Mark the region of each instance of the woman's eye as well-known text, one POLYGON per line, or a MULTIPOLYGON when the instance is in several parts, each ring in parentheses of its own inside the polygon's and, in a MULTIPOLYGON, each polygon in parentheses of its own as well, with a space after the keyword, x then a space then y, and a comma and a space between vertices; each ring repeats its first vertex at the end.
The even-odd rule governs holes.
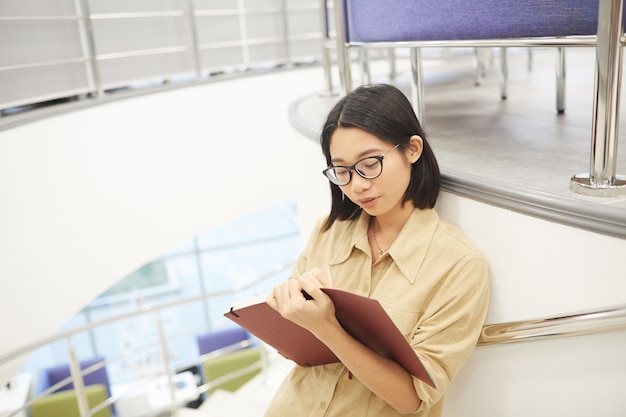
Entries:
POLYGON ((365 160, 360 164, 363 168, 363 170, 373 170, 377 169, 379 165, 379 161, 378 160, 374 158, 370 158, 370 159, 365 160))

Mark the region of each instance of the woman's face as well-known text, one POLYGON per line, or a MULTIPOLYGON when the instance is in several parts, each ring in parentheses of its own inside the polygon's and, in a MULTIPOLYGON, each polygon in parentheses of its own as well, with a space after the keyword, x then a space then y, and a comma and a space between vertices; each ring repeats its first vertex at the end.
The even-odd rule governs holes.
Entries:
POLYGON ((338 128, 331 137, 330 144, 330 152, 332 165, 351 166, 363 158, 385 154, 382 162, 383 166, 382 173, 377 178, 369 179, 363 178, 353 170, 351 174, 351 181, 346 185, 340 187, 346 197, 361 207, 369 214, 377 217, 390 215, 414 208, 409 200, 402 209, 401 203, 410 180, 412 162, 418 161, 422 148, 422 140, 417 136, 411 137, 409 149, 403 151, 399 147, 394 149, 394 145, 384 141, 372 134, 357 128, 338 128))

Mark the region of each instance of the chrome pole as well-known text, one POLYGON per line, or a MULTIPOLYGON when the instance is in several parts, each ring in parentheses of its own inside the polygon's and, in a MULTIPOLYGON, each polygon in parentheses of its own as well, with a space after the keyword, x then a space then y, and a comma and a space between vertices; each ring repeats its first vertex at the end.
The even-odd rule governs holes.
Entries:
POLYGON ((396 49, 394 48, 388 48, 387 51, 388 51, 389 71, 389 77, 390 81, 394 81, 396 79, 397 75, 396 56, 395 57, 396 49))
POLYGON ((345 7, 344 0, 335 0, 334 3, 335 25, 335 32, 337 60, 340 82, 340 95, 344 96, 352 91, 352 86, 351 67, 349 46, 346 44, 345 11, 345 7))
POLYGON ((563 114, 565 111, 565 84, 566 80, 565 51, 565 47, 558 47, 557 50, 557 91, 556 106, 558 114, 563 114))
POLYGON ((327 0, 320 0, 319 3, 320 10, 319 11, 320 24, 321 42, 322 61, 324 73, 325 89, 325 94, 330 97, 333 93, 332 77, 331 70, 330 41, 331 37, 330 32, 329 17, 327 0))
POLYGON ((370 59, 368 49, 365 47, 361 47, 359 50, 359 59, 361 70, 361 84, 364 85, 371 84, 371 76, 370 59))
POLYGON ((506 47, 500 47, 500 83, 501 99, 504 100, 507 98, 508 92, 508 54, 507 56, 508 50, 506 47))
POLYGON ((423 88, 424 88, 421 57, 421 49, 417 47, 410 48, 411 77, 411 102, 420 123, 423 128, 425 124, 424 115, 424 111, 423 88))
POLYGON ((475 86, 479 86, 481 79, 484 75, 485 71, 483 49, 478 47, 474 47, 474 82, 475 86))
POLYGON ((613 197, 619 195, 626 195, 626 176, 616 175, 616 168, 618 133, 622 61, 622 52, 621 35, 623 31, 623 0, 601 0, 599 4, 598 27, 596 51, 596 72, 590 167, 590 172, 586 174, 578 174, 572 177, 570 183, 570 189, 575 192, 586 195, 601 197, 613 197))

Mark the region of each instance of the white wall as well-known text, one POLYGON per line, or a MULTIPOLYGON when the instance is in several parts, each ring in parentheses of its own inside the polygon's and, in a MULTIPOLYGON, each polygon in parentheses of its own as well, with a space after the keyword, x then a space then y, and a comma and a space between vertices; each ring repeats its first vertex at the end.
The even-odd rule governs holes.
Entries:
POLYGON ((438 214, 459 226, 486 255, 489 261, 492 278, 492 299, 487 323, 496 323, 540 318, 622 304, 626 304, 626 270, 623 259, 626 252, 626 240, 594 233, 520 214, 450 194, 443 193, 438 204, 438 214))

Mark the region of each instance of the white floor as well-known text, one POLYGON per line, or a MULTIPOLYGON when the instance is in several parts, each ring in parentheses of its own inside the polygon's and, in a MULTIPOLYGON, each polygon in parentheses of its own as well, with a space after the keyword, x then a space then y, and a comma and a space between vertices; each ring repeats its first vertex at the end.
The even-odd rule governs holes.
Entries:
MULTIPOLYGON (((560 115, 556 111, 556 48, 536 48, 530 56, 527 48, 511 48, 508 52, 509 71, 507 100, 500 100, 499 53, 497 49, 491 52, 492 57, 478 87, 474 82, 474 53, 468 49, 453 50, 446 54, 439 50, 424 52, 425 104, 424 127, 442 167, 466 174, 547 193, 626 209, 626 195, 608 198, 588 197, 569 191, 571 175, 590 172, 591 159, 594 70, 595 48, 566 48, 566 76, 565 113, 560 115)), ((294 117, 313 137, 317 135, 316 125, 338 98, 321 96, 313 93, 295 103, 294 117)), ((397 77, 390 80, 388 67, 384 60, 374 64, 372 82, 391 82, 410 94, 410 76, 407 58, 400 54, 397 77)), ((618 137, 622 144, 617 149, 617 174, 626 175, 626 126, 618 137)), ((360 84, 359 69, 353 71, 356 86, 360 84)))

